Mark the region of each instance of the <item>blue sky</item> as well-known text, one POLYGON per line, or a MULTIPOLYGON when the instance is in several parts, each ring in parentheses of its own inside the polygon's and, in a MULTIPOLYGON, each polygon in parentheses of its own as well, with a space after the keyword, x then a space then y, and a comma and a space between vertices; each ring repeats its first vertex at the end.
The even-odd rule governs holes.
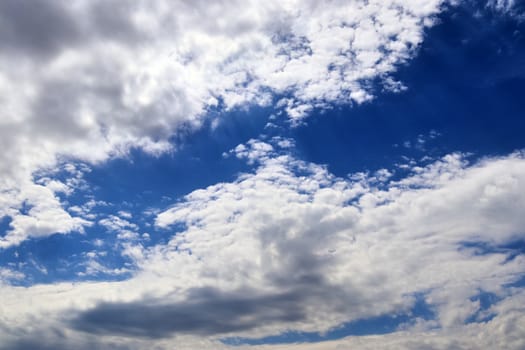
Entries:
POLYGON ((525 6, 518 0, 458 1, 368 0, 317 2, 295 0, 254 2, 160 1, 7 1, 0 3, 0 115, 0 174, 0 349, 114 348, 119 349, 449 349, 495 348, 518 349, 525 347, 525 158, 524 154, 525 6))

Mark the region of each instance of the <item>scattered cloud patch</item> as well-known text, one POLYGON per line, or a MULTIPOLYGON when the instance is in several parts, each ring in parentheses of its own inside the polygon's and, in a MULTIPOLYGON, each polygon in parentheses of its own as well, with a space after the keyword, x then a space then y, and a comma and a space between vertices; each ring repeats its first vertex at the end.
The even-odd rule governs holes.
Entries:
POLYGON ((0 267, 0 284, 4 283, 4 281, 8 283, 14 281, 21 280, 25 278, 25 276, 23 273, 7 268, 2 267, 1 269, 0 267))

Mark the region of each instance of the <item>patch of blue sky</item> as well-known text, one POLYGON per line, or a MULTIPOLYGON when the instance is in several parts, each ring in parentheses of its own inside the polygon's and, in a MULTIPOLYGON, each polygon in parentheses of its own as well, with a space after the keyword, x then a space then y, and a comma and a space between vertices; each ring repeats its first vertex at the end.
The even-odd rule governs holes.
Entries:
POLYGON ((493 254, 498 253, 507 255, 507 262, 511 260, 520 255, 525 255, 525 241, 521 239, 518 239, 511 242, 502 245, 494 244, 489 242, 483 241, 476 241, 462 242, 458 248, 460 251, 465 250, 472 254, 479 256, 493 254))
POLYGON ((513 282, 506 285, 507 288, 519 288, 517 289, 525 288, 525 271, 524 273, 520 278, 513 282))
POLYGON ((490 311, 490 307, 503 299, 502 297, 490 292, 480 290, 478 295, 470 298, 470 300, 475 302, 479 302, 479 307, 478 311, 465 320, 465 323, 474 323, 487 322, 494 318, 496 314, 490 311))
POLYGON ((440 24, 429 29, 417 56, 407 65, 400 67, 394 77, 409 88, 401 93, 380 92, 374 101, 358 106, 342 106, 320 113, 315 113, 307 122, 309 126, 292 129, 290 133, 305 160, 327 164, 332 172, 341 177, 353 172, 383 168, 392 168, 403 156, 418 159, 424 156, 438 157, 444 154, 457 151, 474 154, 478 157, 506 154, 523 147, 523 140, 525 100, 520 96, 525 80, 525 23, 509 18, 490 21, 490 10, 476 13, 470 9, 462 7, 452 13, 446 12, 439 16, 440 24), (429 135, 433 130, 439 133, 439 137, 428 142, 424 148, 414 147, 402 147, 407 141, 416 146, 417 135, 429 135))
POLYGON ((48 237, 26 240, 19 245, 2 250, 0 256, 0 266, 7 266, 16 271, 23 273, 26 277, 22 280, 14 280, 12 284, 28 286, 34 284, 51 283, 66 281, 101 280, 109 281, 114 280, 121 280, 129 277, 131 273, 111 273, 125 267, 129 260, 116 251, 116 247, 107 240, 104 247, 97 247, 92 244, 94 239, 89 232, 85 235, 77 234, 56 234, 48 237), (97 255, 97 262, 104 267, 106 272, 102 271, 86 274, 86 268, 89 261, 89 253, 95 251, 105 253, 97 255))
POLYGON ((9 232, 11 221, 12 223, 12 218, 8 216, 3 216, 5 217, 0 218, 0 237, 5 236, 8 230, 9 232))
POLYGON ((244 163, 238 161, 234 158, 226 158, 222 155, 238 145, 258 136, 263 130, 270 110, 262 108, 253 108, 246 111, 235 111, 223 116, 220 122, 212 127, 213 119, 208 120, 207 125, 190 135, 175 135, 173 142, 179 147, 175 152, 165 154, 155 157, 138 150, 131 151, 128 157, 121 159, 116 159, 97 167, 93 167, 91 172, 84 177, 94 189, 95 198, 124 207, 130 207, 133 211, 166 205, 195 189, 202 188, 219 182, 230 181, 236 177, 238 173, 248 171, 249 167, 244 163))

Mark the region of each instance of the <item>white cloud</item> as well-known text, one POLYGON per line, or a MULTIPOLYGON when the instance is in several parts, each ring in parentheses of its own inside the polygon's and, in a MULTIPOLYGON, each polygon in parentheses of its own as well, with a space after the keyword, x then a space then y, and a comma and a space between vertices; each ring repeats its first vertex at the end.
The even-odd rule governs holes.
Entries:
POLYGON ((0 267, 0 286, 4 283, 8 283, 14 281, 19 281, 24 279, 25 278, 24 274, 18 271, 16 271, 12 269, 2 267, 1 269, 0 267))
POLYGON ((510 297, 504 302, 498 304, 497 308, 505 308, 508 304, 512 305, 492 320, 481 323, 475 323, 459 327, 426 331, 411 330, 384 335, 379 335, 359 337, 350 337, 334 341, 293 344, 288 345, 241 347, 241 349, 266 350, 334 350, 347 349, 370 350, 374 349, 403 350, 429 349, 438 350, 459 349, 464 350, 493 348, 515 350, 523 349, 525 342, 523 335, 525 331, 525 320, 523 304, 523 293, 510 297))
MULTIPOLYGON (((424 293, 426 304, 435 309, 438 331, 421 333, 424 322, 392 335, 350 339, 310 347, 405 348, 419 348, 425 344, 438 348, 523 348, 523 290, 503 287, 522 277, 524 257, 498 249, 481 254, 466 241, 496 248, 524 237, 525 161, 522 154, 486 159, 470 166, 460 154, 451 154, 427 166, 411 166, 412 176, 390 182, 392 170, 381 169, 372 176, 357 174, 348 180, 334 177, 323 166, 302 162, 281 151, 293 144, 283 139, 264 142, 253 140, 231 152, 260 167, 236 180, 192 192, 181 202, 157 215, 156 225, 169 229, 176 222, 185 227, 166 244, 146 248, 135 242, 122 243, 124 256, 135 262, 137 269, 129 280, 118 282, 62 283, 21 288, 7 284, 24 276, 13 270, 1 269, 0 347, 89 348, 98 343, 115 348, 225 348, 216 339, 228 335, 261 336, 290 330, 325 331, 344 322, 386 314, 408 313, 415 302, 414 293, 424 293), (481 309, 472 299, 482 289, 503 299, 489 310, 497 316, 486 323, 464 325, 464 321, 481 309), (107 330, 92 323, 110 309, 138 315, 127 324, 121 319, 104 319, 107 330), (160 325, 156 331, 167 338, 156 341, 132 337, 160 325), (182 314, 194 317, 179 323, 182 314)), ((35 177, 35 171, 49 169, 69 157, 93 164, 126 154, 135 146, 155 155, 171 148, 169 135, 199 127, 209 108, 231 109, 252 104, 268 105, 276 94, 286 95, 279 105, 293 119, 300 120, 314 108, 327 108, 334 103, 362 103, 374 97, 368 82, 378 78, 392 91, 404 89, 388 75, 412 57, 443 1, 332 1, 321 4, 310 1, 229 1, 212 4, 205 1, 135 2, 122 6, 102 1, 54 2, 34 1, 30 12, 17 1, 0 2, 1 30, 0 81, 0 216, 11 216, 11 230, 0 241, 0 249, 15 245, 30 237, 78 231, 96 219, 88 211, 98 204, 94 200, 66 211, 59 195, 67 195, 84 185, 81 168, 68 162, 63 169, 71 175, 68 180, 35 177), (46 21, 35 19, 33 13, 40 13, 46 21)), ((137 228, 126 212, 97 221, 126 240, 138 238, 137 228)), ((88 254, 84 274, 121 274, 129 270, 111 270, 88 254)), ((105 243, 95 239, 95 247, 105 243)))
MULTIPOLYGON (((413 176, 388 184, 386 189, 375 188, 375 180, 385 181, 390 173, 384 170, 378 171, 378 176, 350 182, 332 177, 324 168, 300 162, 285 156, 262 154, 260 160, 262 164, 256 174, 241 176, 237 183, 216 185, 190 194, 185 201, 157 216, 157 224, 164 227, 172 223, 184 223, 188 228, 175 236, 165 253, 167 261, 175 249, 192 253, 192 257, 204 263, 201 279, 220 276, 218 284, 227 279, 229 288, 237 288, 254 283, 260 288, 283 288, 278 283, 300 284, 301 278, 320 278, 325 284, 347 296, 346 307, 329 301, 313 302, 316 306, 308 317, 320 330, 326 330, 341 322, 392 312, 401 312, 411 304, 409 295, 428 290, 428 301, 438 310, 438 319, 442 328, 459 325, 479 309, 469 300, 481 290, 502 294, 504 284, 512 282, 522 271, 523 255, 505 263, 507 256, 499 252, 478 256, 474 250, 464 249, 463 242, 474 242, 497 246, 523 238, 525 222, 519 213, 525 209, 525 198, 519 189, 525 185, 525 162, 519 153, 503 159, 489 159, 469 167, 459 154, 452 154, 423 168, 415 167, 413 176)), ((154 269, 147 259, 144 269, 154 269)))
POLYGON ((331 1, 320 4, 310 1, 224 1, 212 4, 206 1, 141 1, 108 3, 104 1, 51 2, 38 0, 30 4, 9 0, 0 4, 0 19, 2 23, 0 65, 0 147, 3 151, 0 157, 0 216, 19 216, 24 201, 56 202, 44 214, 38 209, 16 220, 17 225, 1 243, 2 247, 14 245, 29 237, 81 230, 86 222, 67 213, 54 199, 55 193, 66 190, 51 181, 46 192, 34 185, 32 174, 40 168, 52 168, 58 160, 73 158, 92 164, 126 154, 133 146, 155 154, 171 149, 168 139, 173 133, 190 130, 200 125, 209 108, 218 107, 223 111, 246 105, 268 105, 276 93, 289 96, 285 108, 291 118, 302 119, 313 107, 324 108, 333 103, 363 103, 374 95, 367 81, 380 77, 387 83, 389 73, 412 57, 423 38, 424 28, 432 24, 432 16, 438 13, 443 0, 421 1, 381 0, 331 1), (40 193, 38 198, 30 197, 36 191, 40 193))
POLYGON ((119 212, 118 210, 118 215, 123 218, 128 220, 132 218, 132 214, 130 212, 121 210, 119 212))
MULTIPOLYGON (((290 330, 323 332, 344 322, 377 316, 409 313, 418 294, 435 313, 435 321, 413 319, 399 331, 389 335, 351 338, 321 344, 269 346, 260 348, 292 349, 381 348, 420 348, 425 344, 431 348, 446 349, 454 345, 461 349, 492 347, 518 349, 523 346, 521 334, 525 323, 523 316, 523 288, 505 286, 522 278, 525 255, 501 248, 524 237, 525 221, 521 214, 525 208, 525 158, 520 152, 499 158, 487 158, 470 165, 461 155, 452 154, 423 167, 412 166, 412 174, 400 180, 391 180, 391 171, 383 169, 371 176, 356 174, 347 180, 334 177, 324 167, 301 161, 275 150, 277 139, 266 142, 251 140, 244 150, 266 150, 257 161, 260 167, 253 173, 243 174, 234 182, 217 184, 188 194, 183 201, 158 214, 156 224, 165 228, 178 222, 184 226, 168 243, 147 248, 126 242, 124 254, 136 264, 137 270, 127 281, 48 285, 25 288, 3 286, 1 293, 10 307, 2 312, 5 332, 24 329, 30 321, 46 314, 47 326, 65 329, 68 341, 86 344, 93 339, 108 344, 114 341, 166 348, 176 345, 194 347, 198 338, 205 343, 202 348, 220 348, 216 339, 228 336, 262 336, 290 330), (476 298, 481 291, 495 294, 500 301, 483 311, 476 298), (464 324, 478 313, 496 315, 491 321, 464 324), (137 340, 136 335, 154 332, 160 340, 137 340)), ((102 267, 92 262, 90 272, 102 271, 102 267)), ((7 333, 1 339, 19 339, 16 334, 7 333)))
POLYGON ((87 259, 83 262, 79 264, 86 268, 77 274, 80 276, 85 277, 105 275, 114 276, 131 273, 131 270, 125 267, 115 268, 109 268, 99 261, 98 256, 105 256, 105 253, 97 252, 92 251, 84 254, 87 259))
POLYGON ((0 239, 0 248, 4 248, 9 246, 18 244, 28 237, 39 237, 46 236, 53 233, 67 233, 73 230, 83 232, 83 227, 91 225, 90 221, 77 217, 73 217, 63 209, 62 205, 59 199, 56 195, 57 188, 55 182, 48 182, 45 186, 25 181, 19 192, 12 188, 3 192, 1 201, 5 204, 5 208, 0 208, 0 214, 11 216, 12 220, 10 224, 11 229, 5 236, 0 239), (18 209, 13 205, 23 206, 27 207, 26 213, 18 209))
POLYGON ((137 225, 127 220, 115 215, 109 215, 109 216, 103 219, 99 220, 99 224, 105 227, 107 230, 115 232, 119 232, 128 229, 134 230, 139 229, 137 225))

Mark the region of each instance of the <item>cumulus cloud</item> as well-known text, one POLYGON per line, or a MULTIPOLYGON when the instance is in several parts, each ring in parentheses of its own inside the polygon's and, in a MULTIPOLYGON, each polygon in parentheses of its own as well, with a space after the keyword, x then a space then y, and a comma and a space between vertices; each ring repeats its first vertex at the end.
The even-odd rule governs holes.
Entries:
MULTIPOLYGON (((57 180, 54 165, 72 159, 94 164, 139 148, 154 155, 177 146, 167 142, 172 135, 199 127, 210 109, 225 112, 241 106, 274 104, 294 120, 302 120, 311 110, 339 103, 363 103, 374 97, 373 82, 380 81, 386 90, 403 91, 404 85, 389 74, 413 56, 444 1, 379 0, 329 1, 320 5, 314 1, 155 1, 89 1, 63 2, 8 0, 0 3, 0 147, 0 217, 10 216, 10 230, 0 238, 0 249, 16 245, 31 237, 78 231, 96 222, 119 236, 122 255, 133 262, 121 269, 108 268, 99 262, 97 252, 87 253, 84 275, 132 275, 129 279, 116 282, 57 283, 20 288, 9 284, 25 276, 9 268, 0 268, 0 349, 135 348, 229 348, 219 340, 225 337, 260 337, 289 331, 326 332, 345 323, 386 315, 412 317, 399 331, 389 335, 350 338, 321 344, 276 346, 281 349, 306 348, 516 348, 523 348, 523 288, 514 284, 523 277, 524 253, 508 247, 524 240, 525 224, 525 160, 522 152, 469 164, 464 154, 450 154, 429 164, 404 165, 410 175, 397 180, 394 168, 339 179, 322 166, 298 160, 290 154, 292 139, 252 140, 227 153, 256 166, 253 172, 242 174, 234 181, 196 190, 156 216, 156 227, 174 231, 168 243, 144 247, 139 241, 139 231, 130 212, 98 218, 89 211, 101 203, 94 200, 68 208, 64 198, 87 186, 81 175, 90 169, 70 163, 64 164, 65 180, 57 180), (420 297, 436 318, 431 320, 413 318, 411 312, 420 297), (497 301, 487 308, 476 299, 481 292, 497 296, 497 301)), ((510 9, 513 1, 492 3, 497 9, 510 9)))
POLYGON ((30 237, 81 230, 88 223, 70 215, 55 198, 56 187, 39 188, 34 182, 33 173, 38 169, 52 167, 59 159, 72 158, 94 163, 125 154, 132 148, 140 148, 154 155, 174 147, 167 141, 174 133, 187 131, 199 126, 210 108, 226 111, 244 105, 266 105, 273 102, 285 109, 291 118, 301 118, 314 108, 324 108, 331 103, 359 103, 369 100, 374 94, 370 82, 380 78, 388 86, 398 86, 387 77, 399 65, 410 59, 423 39, 424 31, 441 8, 442 0, 421 2, 408 0, 370 1, 331 1, 321 4, 310 1, 222 1, 211 4, 207 1, 78 1, 72 2, 50 1, 6 0, 0 6, 0 66, 1 126, 0 145, 3 151, 0 160, 1 189, 0 215, 14 217, 12 230, 0 242, 2 247, 13 246, 30 237), (29 203, 47 202, 46 208, 37 208, 25 214, 20 213, 25 201, 29 203), (278 103, 274 96, 288 96, 278 103))
MULTIPOLYGON (((428 295, 426 301, 436 309, 441 327, 452 327, 463 323, 480 308, 470 300, 481 290, 498 294, 504 293, 503 286, 516 280, 522 272, 523 255, 512 258, 496 248, 523 238, 525 223, 518 213, 524 209, 525 198, 518 191, 524 184, 524 164, 521 153, 503 159, 484 161, 470 167, 460 154, 451 154, 425 167, 413 167, 413 175, 401 180, 384 183, 389 176, 376 176, 355 181, 334 178, 323 167, 303 163, 283 155, 265 153, 260 159, 262 163, 256 174, 243 176, 234 184, 220 184, 189 194, 185 201, 157 216, 157 225, 164 226, 174 223, 183 223, 188 229, 172 238, 172 250, 190 252, 194 259, 210 262, 201 278, 218 277, 228 280, 228 286, 240 287, 247 283, 257 283, 266 289, 302 290, 308 305, 324 305, 304 310, 305 318, 316 324, 317 330, 327 330, 343 322, 390 313, 406 313, 414 303, 414 294, 424 292, 428 295), (480 254, 466 243, 485 244, 494 249, 492 253, 480 254), (329 294, 320 293, 317 302, 308 294, 320 286, 329 294), (454 278, 445 271, 454 271, 454 278)), ((256 147, 253 140, 240 154, 254 155, 250 150, 270 149, 263 143, 256 147)), ((162 254, 171 255, 169 248, 162 254)))
MULTIPOLYGON (((399 325, 399 331, 389 335, 346 338, 336 342, 304 345, 313 349, 346 346, 367 349, 379 344, 385 348, 448 348, 455 346, 460 349, 493 346, 519 349, 523 344, 519 336, 524 326, 522 304, 523 288, 516 284, 523 276, 524 254, 512 247, 512 243, 523 241, 525 197, 521 189, 525 184, 525 159, 521 152, 498 158, 485 158, 471 165, 462 154, 451 154, 425 165, 411 166, 411 174, 401 179, 392 176, 396 169, 383 169, 373 175, 355 174, 346 179, 335 177, 324 167, 296 159, 278 145, 283 139, 253 140, 233 151, 258 165, 254 172, 242 174, 233 182, 221 183, 190 193, 181 201, 156 216, 156 225, 163 228, 178 227, 169 242, 148 248, 130 243, 128 257, 134 261, 138 271, 126 281, 50 285, 25 288, 2 286, 2 295, 9 307, 2 312, 2 339, 20 341, 20 329, 26 329, 31 321, 45 316, 47 321, 39 326, 63 329, 65 340, 82 344, 91 341, 124 344, 137 348, 146 344, 167 348, 176 344, 190 344, 204 338, 209 348, 220 348, 220 339, 227 337, 260 337, 289 331, 326 332, 345 323, 386 315, 408 316, 409 322, 399 325), (413 309, 420 298, 434 316, 427 320, 413 314, 413 309), (496 297, 492 305, 480 305, 479 293, 489 293, 496 297), (30 307, 26 300, 39 300, 30 307)), ((295 349, 295 345, 281 345, 276 349, 295 349)))

